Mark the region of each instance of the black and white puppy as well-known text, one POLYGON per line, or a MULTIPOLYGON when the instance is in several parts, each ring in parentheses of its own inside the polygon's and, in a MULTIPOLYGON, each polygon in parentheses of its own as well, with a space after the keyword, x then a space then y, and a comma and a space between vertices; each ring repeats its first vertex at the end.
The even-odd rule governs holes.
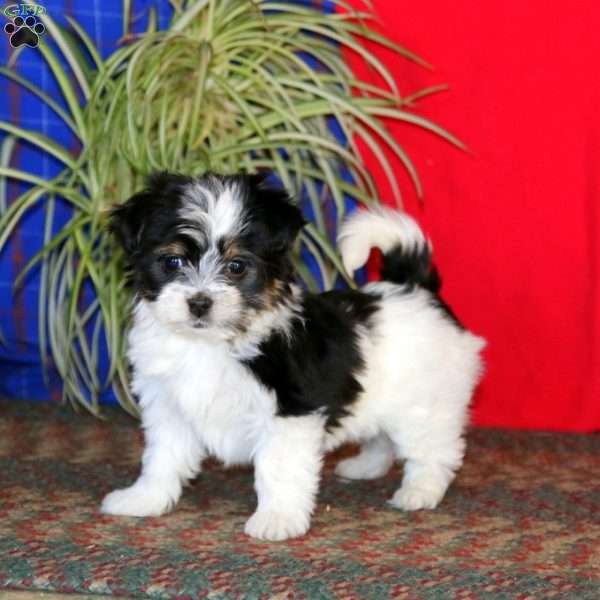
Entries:
POLYGON ((431 263, 431 248, 416 223, 408 215, 382 208, 356 212, 343 225, 338 242, 348 273, 364 265, 373 246, 383 251, 383 281, 365 286, 361 291, 333 291, 317 295, 304 292, 295 284, 290 250, 305 220, 285 192, 269 187, 262 176, 207 176, 200 177, 160 174, 151 178, 146 189, 112 211, 112 228, 129 258, 136 295, 132 329, 129 334, 129 356, 133 369, 133 392, 138 396, 145 435, 145 448, 140 476, 131 487, 107 494, 101 506, 104 513, 136 516, 159 515, 172 509, 182 493, 182 484, 199 473, 203 459, 211 454, 229 465, 253 462, 258 503, 244 530, 252 537, 281 541, 307 532, 317 495, 323 455, 346 441, 363 444, 361 453, 338 464, 337 474, 350 480, 383 477, 397 458, 405 461, 402 483, 389 502, 405 511, 437 506, 462 463, 469 402, 483 368, 479 354, 485 342, 464 329, 437 295, 440 280, 431 263))

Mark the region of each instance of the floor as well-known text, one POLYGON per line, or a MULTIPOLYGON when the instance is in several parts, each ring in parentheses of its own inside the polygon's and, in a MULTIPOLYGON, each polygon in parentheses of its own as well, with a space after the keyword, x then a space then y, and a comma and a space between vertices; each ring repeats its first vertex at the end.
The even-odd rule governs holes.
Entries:
POLYGON ((106 599, 106 596, 87 595, 79 594, 63 594, 27 591, 0 591, 0 600, 91 600, 106 599))
POLYGON ((391 509, 385 502, 400 482, 401 466, 396 467, 384 478, 371 482, 344 482, 333 476, 334 456, 325 465, 319 501, 310 532, 302 538, 282 543, 259 542, 245 537, 242 527, 255 506, 252 469, 226 469, 212 462, 188 489, 174 512, 159 518, 117 518, 100 514, 97 507, 106 491, 130 483, 137 474, 142 442, 137 423, 115 410, 108 410, 104 421, 60 406, 0 402, 0 598, 19 600, 57 598, 40 592, 99 597, 186 599, 207 596, 213 600, 278 598, 308 598, 313 600, 402 598, 408 600, 506 600, 518 599, 600 600, 600 436, 498 431, 479 429, 469 432, 466 462, 441 505, 434 511, 406 513, 391 509))

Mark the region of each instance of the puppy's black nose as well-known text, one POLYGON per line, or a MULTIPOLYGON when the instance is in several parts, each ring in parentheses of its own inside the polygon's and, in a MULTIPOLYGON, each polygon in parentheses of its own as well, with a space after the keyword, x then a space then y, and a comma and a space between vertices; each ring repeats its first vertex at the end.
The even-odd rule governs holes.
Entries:
POLYGON ((204 294, 200 293, 188 299, 188 304, 190 312, 193 316, 200 318, 206 315, 213 303, 212 299, 204 294))

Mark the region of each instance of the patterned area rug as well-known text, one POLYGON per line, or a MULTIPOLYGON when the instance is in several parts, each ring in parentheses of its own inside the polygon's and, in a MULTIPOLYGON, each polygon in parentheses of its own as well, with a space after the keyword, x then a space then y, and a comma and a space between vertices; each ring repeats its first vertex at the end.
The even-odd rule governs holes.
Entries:
POLYGON ((312 530, 302 539, 280 543, 255 542, 244 535, 243 526, 255 505, 251 470, 225 470, 213 463, 185 493, 175 512, 165 517, 140 519, 107 517, 98 513, 99 502, 106 492, 134 481, 142 444, 135 421, 109 410, 107 422, 60 407, 0 402, 0 588, 160 598, 233 598, 386 599, 479 599, 548 598, 592 600, 600 599, 600 437, 553 434, 475 430, 470 434, 467 462, 438 510, 408 514, 388 508, 385 503, 399 483, 400 467, 378 482, 344 483, 335 478, 328 460, 312 530))

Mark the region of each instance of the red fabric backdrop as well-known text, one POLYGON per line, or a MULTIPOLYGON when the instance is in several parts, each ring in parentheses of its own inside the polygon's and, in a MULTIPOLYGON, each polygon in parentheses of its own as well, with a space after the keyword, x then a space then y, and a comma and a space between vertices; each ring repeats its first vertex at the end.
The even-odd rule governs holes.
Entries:
MULTIPOLYGON (((588 431, 600 428, 600 306, 598 293, 600 213, 599 209, 600 5, 587 0, 576 4, 513 0, 502 2, 423 0, 411 3, 388 0, 372 0, 382 23, 375 27, 436 66, 431 72, 378 49, 377 53, 396 76, 404 95, 431 84, 448 83, 451 90, 419 101, 420 112, 459 136, 472 150, 467 154, 410 125, 390 124, 390 128, 414 160, 425 188, 424 204, 420 206, 406 176, 402 178, 406 209, 416 217, 431 237, 444 282, 443 295, 467 326, 488 339, 486 377, 477 395, 473 412, 475 424, 528 428, 588 431)), ((352 55, 348 59, 363 78, 374 78, 352 55)), ((371 161, 372 169, 386 197, 391 197, 383 177, 371 161)))

